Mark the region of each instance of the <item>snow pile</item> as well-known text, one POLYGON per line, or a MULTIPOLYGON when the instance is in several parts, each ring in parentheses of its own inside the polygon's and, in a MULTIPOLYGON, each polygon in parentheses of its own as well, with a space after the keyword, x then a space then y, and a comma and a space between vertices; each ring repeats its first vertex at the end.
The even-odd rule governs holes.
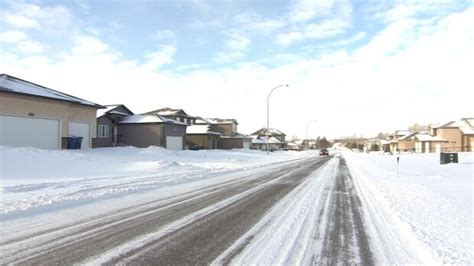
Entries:
POLYGON ((459 164, 439 165, 439 154, 407 154, 399 155, 400 161, 397 168, 397 156, 343 152, 349 166, 364 206, 366 210, 365 214, 375 250, 380 263, 398 264, 415 263, 471 264, 474 259, 472 249, 474 245, 473 230, 473 177, 474 153, 459 153, 459 164))
POLYGON ((145 191, 205 179, 213 178, 221 174, 241 169, 257 168, 264 165, 306 157, 312 154, 308 152, 275 152, 268 155, 261 151, 243 150, 225 151, 221 150, 181 151, 172 151, 157 147, 142 148, 126 147, 106 148, 83 150, 47 150, 32 148, 15 148, 0 146, 0 157, 1 161, 0 170, 0 215, 22 212, 48 206, 55 206, 74 203, 87 200, 95 200, 107 197, 118 196, 137 191, 145 191))

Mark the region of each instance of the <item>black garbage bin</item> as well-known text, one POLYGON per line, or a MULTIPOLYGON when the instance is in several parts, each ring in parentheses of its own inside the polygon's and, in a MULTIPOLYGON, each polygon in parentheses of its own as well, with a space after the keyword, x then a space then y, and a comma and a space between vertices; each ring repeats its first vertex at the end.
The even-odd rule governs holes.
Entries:
POLYGON ((457 163, 458 163, 458 153, 450 152, 441 152, 440 155, 440 164, 457 163))
POLYGON ((68 137, 67 140, 67 149, 81 149, 81 143, 83 138, 81 137, 68 137))

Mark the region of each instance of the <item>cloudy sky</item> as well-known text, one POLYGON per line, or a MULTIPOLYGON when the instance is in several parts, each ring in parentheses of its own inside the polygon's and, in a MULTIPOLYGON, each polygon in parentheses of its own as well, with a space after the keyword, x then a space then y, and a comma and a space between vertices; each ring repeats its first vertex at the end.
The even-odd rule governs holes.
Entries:
POLYGON ((307 127, 309 137, 320 136, 337 137, 355 134, 369 136, 404 128, 414 123, 434 123, 474 116, 474 3, 469 0, 434 0, 406 1, 372 0, 296 0, 292 1, 272 0, 221 0, 83 1, 18 1, 0 0, 0 72, 5 73, 102 104, 123 103, 136 113, 164 107, 183 108, 188 114, 206 117, 235 118, 239 123, 239 131, 249 134, 266 125, 266 98, 269 91, 280 84, 290 84, 274 91, 270 99, 270 126, 278 128, 290 136, 305 137, 307 127))

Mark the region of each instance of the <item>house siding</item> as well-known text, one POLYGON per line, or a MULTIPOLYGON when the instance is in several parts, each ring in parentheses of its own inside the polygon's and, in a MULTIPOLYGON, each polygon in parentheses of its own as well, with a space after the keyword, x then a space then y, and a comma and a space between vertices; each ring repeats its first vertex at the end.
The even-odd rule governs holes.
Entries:
POLYGON ((214 124, 215 129, 224 136, 232 136, 234 132, 233 133, 234 125, 232 124, 214 124))
POLYGON ((119 134, 118 139, 122 144, 138 147, 160 146, 164 147, 165 145, 163 138, 164 138, 164 124, 121 124, 118 126, 119 134))
POLYGON ((244 147, 243 144, 243 139, 241 138, 220 138, 218 142, 218 148, 221 149, 239 149, 244 147))
POLYGON ((217 149, 218 147, 218 143, 219 137, 218 135, 200 134, 188 134, 187 136, 186 134, 187 144, 188 148, 189 148, 195 145, 199 145, 204 147, 206 149, 217 149))
POLYGON ((92 140, 91 144, 96 136, 96 116, 97 108, 66 102, 42 98, 38 97, 0 92, 0 114, 5 115, 10 115, 22 117, 33 117, 60 120, 60 125, 61 147, 66 148, 66 139, 69 135, 68 128, 69 121, 88 123, 90 126, 90 135, 92 140))
POLYGON ((398 143, 398 150, 401 151, 414 151, 415 149, 415 142, 412 140, 399 140, 398 143))
POLYGON ((449 141, 443 145, 443 151, 452 152, 457 152, 464 151, 464 148, 462 134, 461 130, 458 128, 438 128, 437 131, 437 136, 441 136, 449 141))
POLYGON ((108 118, 104 116, 103 116, 97 119, 97 138, 94 139, 93 143, 93 147, 109 147, 113 146, 113 125, 112 121, 108 118), (99 137, 99 125, 108 125, 109 127, 109 136, 105 138, 99 137))

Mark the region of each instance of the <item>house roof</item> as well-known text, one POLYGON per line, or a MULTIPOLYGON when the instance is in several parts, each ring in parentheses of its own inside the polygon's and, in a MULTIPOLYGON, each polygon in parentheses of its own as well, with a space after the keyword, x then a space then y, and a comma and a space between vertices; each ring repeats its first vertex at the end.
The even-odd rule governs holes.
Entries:
POLYGON ((417 131, 413 131, 397 139, 400 141, 407 140, 408 140, 415 136, 416 135, 420 133, 417 131))
POLYGON ((184 123, 183 123, 170 119, 157 115, 147 115, 139 114, 137 115, 133 115, 125 116, 120 120, 119 124, 145 124, 164 123, 180 125, 188 125, 184 123))
POLYGON ((221 138, 227 138, 242 139, 249 139, 253 138, 251 136, 240 133, 237 132, 230 136, 221 136, 221 138))
MULTIPOLYGON (((282 136, 287 136, 282 132, 277 129, 271 128, 268 131, 269 135, 273 136, 277 135, 282 136)), ((257 131, 251 134, 252 135, 258 135, 263 136, 267 135, 267 130, 266 128, 262 128, 257 131)))
POLYGON ((5 74, 0 74, 0 91, 18 94, 25 95, 33 96, 69 102, 82 105, 93 107, 100 109, 104 108, 104 106, 70 95, 61 92, 24 80, 5 74))
POLYGON ((474 135, 474 118, 463 118, 457 121, 451 121, 440 125, 434 126, 432 127, 436 129, 441 128, 459 128, 463 134, 472 135, 474 135))
POLYGON ((133 115, 133 112, 124 105, 122 104, 116 104, 112 105, 103 105, 107 108, 103 109, 101 109, 97 111, 97 118, 98 118, 106 114, 107 113, 111 114, 124 115, 133 115), (119 111, 113 109, 115 109, 119 107, 122 107, 126 109, 130 113, 126 113, 119 111))
POLYGON ((205 134, 216 135, 220 135, 222 134, 213 130, 212 126, 208 125, 195 125, 197 124, 189 126, 186 129, 186 134, 205 134))
POLYGON ((419 141, 440 142, 448 142, 448 140, 439 136, 432 136, 428 134, 419 134, 414 137, 414 139, 419 141))
MULTIPOLYGON (((252 144, 266 144, 267 142, 267 137, 263 136, 261 137, 253 135, 252 138, 252 144)), ((269 144, 281 144, 284 142, 280 142, 277 138, 273 137, 270 137, 268 141, 269 144)))
POLYGON ((178 109, 166 107, 164 108, 162 108, 151 111, 144 113, 145 114, 152 114, 164 116, 182 116, 194 118, 194 116, 191 116, 186 113, 183 109, 178 109))
POLYGON ((234 124, 238 125, 238 123, 236 119, 228 119, 212 118, 207 118, 206 121, 212 124, 234 124))

